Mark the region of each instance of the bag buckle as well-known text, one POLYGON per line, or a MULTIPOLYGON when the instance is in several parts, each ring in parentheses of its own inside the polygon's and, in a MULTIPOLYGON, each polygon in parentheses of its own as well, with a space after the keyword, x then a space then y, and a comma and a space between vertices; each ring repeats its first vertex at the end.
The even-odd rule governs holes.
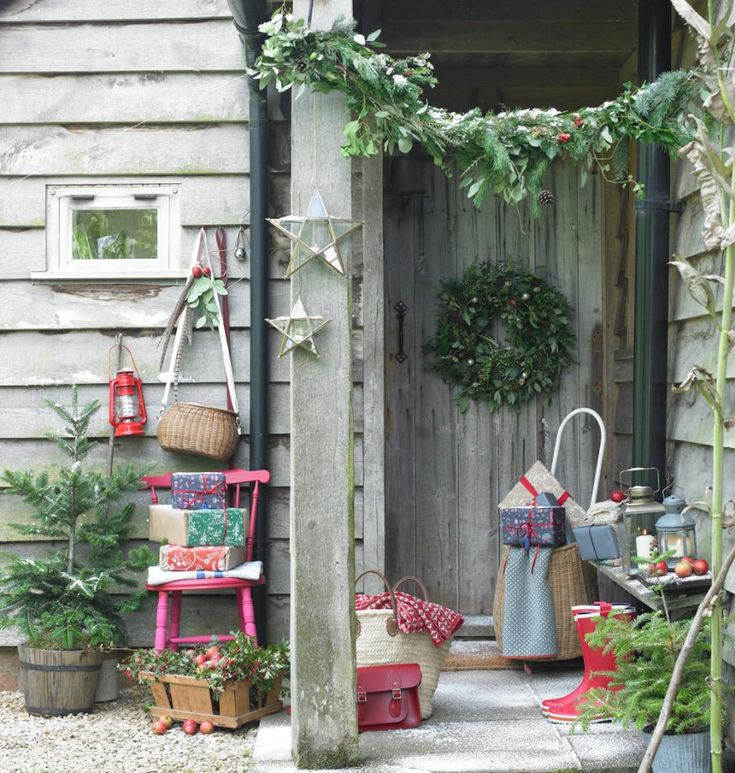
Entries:
POLYGON ((393 700, 401 700, 402 695, 400 687, 394 687, 392 690, 392 696, 393 700))
POLYGON ((357 696, 357 703, 366 703, 367 701, 367 693, 358 689, 357 696))

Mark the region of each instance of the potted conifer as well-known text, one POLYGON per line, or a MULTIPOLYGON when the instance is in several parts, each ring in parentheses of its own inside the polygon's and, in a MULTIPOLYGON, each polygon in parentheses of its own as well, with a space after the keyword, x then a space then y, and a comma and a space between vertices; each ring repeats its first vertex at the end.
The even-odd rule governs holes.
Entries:
POLYGON ((148 548, 126 551, 122 545, 130 527, 134 504, 128 504, 114 511, 110 507, 126 491, 137 489, 142 470, 129 466, 118 468, 108 475, 94 470, 86 460, 94 445, 87 437, 90 421, 101 405, 95 400, 80 408, 76 387, 72 387, 70 408, 47 399, 46 403, 67 426, 52 438, 69 463, 36 473, 5 471, 0 478, 7 486, 6 492, 20 495, 32 509, 28 523, 10 525, 21 534, 60 542, 42 556, 30 558, 13 553, 4 554, 4 568, 0 580, 0 628, 15 626, 27 641, 18 647, 27 712, 47 716, 92 711, 104 649, 126 644, 124 615, 142 606, 145 590, 117 597, 112 594, 116 585, 135 585, 126 572, 144 569, 156 559, 148 548))
MULTIPOLYGON (((609 673, 612 680, 606 689, 598 688, 590 691, 579 721, 583 729, 587 729, 591 721, 601 716, 650 733, 659 719, 675 663, 690 629, 691 620, 671 621, 664 612, 656 611, 640 615, 635 621, 621 620, 611 616, 603 620, 586 638, 591 646, 616 654, 617 670, 609 673)), ((673 704, 663 741, 653 761, 653 773, 703 773, 710 770, 710 748, 709 737, 711 692, 709 685, 709 677, 711 648, 709 627, 706 623, 698 634, 686 665, 680 687, 673 704)))

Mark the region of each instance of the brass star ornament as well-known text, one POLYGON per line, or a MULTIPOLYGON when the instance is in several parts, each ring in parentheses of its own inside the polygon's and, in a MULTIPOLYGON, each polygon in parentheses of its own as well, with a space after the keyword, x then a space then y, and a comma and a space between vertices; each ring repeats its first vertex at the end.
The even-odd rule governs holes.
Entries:
POLYGON ((298 297, 288 317, 281 317, 265 320, 282 333, 282 338, 278 357, 282 357, 296 348, 300 348, 318 357, 319 353, 313 337, 332 320, 319 316, 309 316, 300 297, 298 297))
POLYGON ((340 241, 362 226, 362 221, 354 221, 329 215, 319 191, 315 189, 313 193, 305 216, 289 215, 275 219, 267 219, 271 224, 293 241, 290 258, 285 277, 289 277, 314 259, 318 259, 342 275, 345 276, 345 268, 340 249, 340 241))

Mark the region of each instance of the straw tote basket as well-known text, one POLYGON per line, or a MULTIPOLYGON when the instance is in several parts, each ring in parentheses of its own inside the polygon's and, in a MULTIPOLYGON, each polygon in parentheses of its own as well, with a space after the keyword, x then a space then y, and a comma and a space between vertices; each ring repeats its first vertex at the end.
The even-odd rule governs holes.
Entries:
MULTIPOLYGON (((572 543, 553 550, 549 573, 549 582, 552 598, 558 646, 558 655, 552 660, 563 660, 576 658, 582 656, 571 608, 575 605, 592 603, 596 596, 596 573, 590 563, 581 561, 577 545, 572 543)), ((505 586, 505 580, 502 569, 510 546, 505 545, 502 552, 496 587, 493 609, 495 636, 499 650, 502 654, 505 586)))
POLYGON ((428 601, 427 589, 417 577, 403 577, 392 589, 386 578, 380 573, 374 570, 368 570, 359 576, 356 582, 368 574, 374 574, 381 578, 391 598, 391 608, 387 609, 356 611, 357 621, 356 656, 358 666, 375 665, 390 663, 418 663, 422 673, 422 680, 419 689, 419 695, 422 719, 428 719, 433 713, 433 699, 441 669, 450 647, 450 639, 437 647, 428 632, 402 633, 398 630, 395 591, 403 582, 414 580, 424 593, 424 600, 428 601))
MULTIPOLYGON (((220 461, 228 460, 233 456, 238 446, 240 431, 239 410, 235 392, 234 377, 226 334, 222 320, 222 311, 219 300, 219 296, 216 292, 213 297, 219 312, 218 332, 222 353, 227 389, 233 410, 188 402, 178 402, 177 395, 180 353, 185 327, 185 310, 181 313, 178 322, 168 370, 165 375, 166 384, 163 396, 157 433, 161 448, 179 453, 193 454, 220 461), (174 389, 175 402, 171 406, 167 405, 172 384, 174 389)), ((200 229, 192 255, 191 266, 198 265, 203 261, 212 271, 204 229, 200 229)))

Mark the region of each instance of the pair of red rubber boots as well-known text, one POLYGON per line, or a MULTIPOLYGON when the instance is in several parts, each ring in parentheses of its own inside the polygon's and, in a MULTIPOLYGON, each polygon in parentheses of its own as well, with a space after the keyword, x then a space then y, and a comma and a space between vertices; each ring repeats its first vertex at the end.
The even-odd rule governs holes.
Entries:
POLYGON ((613 614, 616 618, 633 620, 636 611, 631 606, 602 602, 596 602, 590 605, 579 605, 571 608, 580 642, 584 667, 582 682, 572 692, 564 697, 542 700, 542 712, 550 721, 560 723, 571 723, 577 720, 581 712, 579 708, 590 690, 594 688, 607 688, 612 678, 598 672, 612 672, 616 670, 617 665, 614 653, 605 654, 602 648, 594 649, 586 642, 586 635, 595 630, 601 619, 613 614))

